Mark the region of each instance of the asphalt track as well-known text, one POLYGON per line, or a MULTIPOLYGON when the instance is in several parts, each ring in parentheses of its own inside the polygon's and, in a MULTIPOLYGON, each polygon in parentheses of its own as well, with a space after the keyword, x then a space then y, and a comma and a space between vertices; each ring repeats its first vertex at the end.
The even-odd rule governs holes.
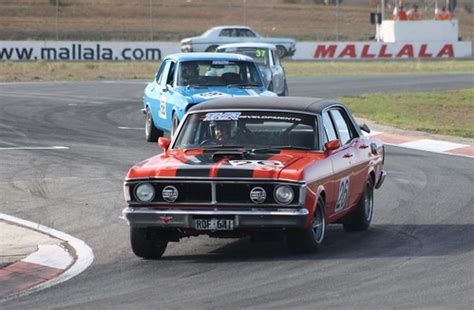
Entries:
MULTIPOLYGON (((213 308, 354 308, 358 309, 411 308, 471 308, 474 303, 474 167, 472 159, 391 147, 387 147, 386 169, 388 176, 383 187, 375 193, 375 213, 371 230, 361 233, 344 233, 340 226, 329 226, 325 248, 315 255, 292 255, 279 243, 252 243, 248 240, 193 238, 170 245, 162 260, 146 261, 134 256, 130 250, 127 224, 119 218, 125 206, 122 195, 122 181, 131 164, 157 153, 157 145, 144 142, 140 99, 145 83, 135 81, 117 82, 37 83, 0 84, 0 212, 42 224, 67 233, 85 241, 94 251, 95 261, 85 272, 66 282, 39 292, 12 300, 0 306, 4 309, 84 308, 90 309, 213 308), (21 149, 21 147, 40 147, 36 149, 21 149)), ((299 78, 289 80, 291 94, 321 97, 331 97, 375 91, 425 91, 473 87, 473 75, 451 75, 447 76, 350 78, 299 78)))

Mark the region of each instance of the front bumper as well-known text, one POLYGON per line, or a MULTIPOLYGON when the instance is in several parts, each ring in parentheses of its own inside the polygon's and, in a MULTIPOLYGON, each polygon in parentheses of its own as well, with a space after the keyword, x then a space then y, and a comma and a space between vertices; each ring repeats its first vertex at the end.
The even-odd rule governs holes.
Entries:
POLYGON ((194 223, 194 219, 210 218, 223 219, 231 219, 234 223, 234 229, 259 228, 303 228, 309 213, 307 209, 303 208, 293 209, 263 210, 218 210, 220 209, 204 210, 161 209, 142 207, 127 207, 122 212, 129 225, 133 227, 181 228, 186 229, 195 229, 194 223))

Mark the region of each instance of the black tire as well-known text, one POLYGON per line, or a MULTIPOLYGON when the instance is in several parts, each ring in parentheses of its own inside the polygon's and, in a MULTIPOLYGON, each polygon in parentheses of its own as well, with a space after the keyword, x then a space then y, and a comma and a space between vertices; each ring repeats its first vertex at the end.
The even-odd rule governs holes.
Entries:
POLYGON ((278 45, 277 48, 277 54, 281 60, 283 58, 287 55, 287 51, 285 47, 283 46, 278 45))
POLYGON ((218 46, 217 45, 213 45, 211 46, 210 46, 204 51, 209 52, 215 52, 218 46))
POLYGON ((173 113, 172 122, 171 134, 171 138, 173 138, 179 125, 179 121, 176 113, 173 113))
POLYGON ((167 241, 160 241, 152 239, 147 238, 147 230, 144 228, 136 228, 130 227, 130 238, 132 250, 135 255, 142 258, 147 259, 157 259, 161 257, 165 251, 168 243, 167 241))
POLYGON ((344 219, 343 223, 343 227, 345 231, 363 231, 368 229, 370 225, 373 215, 373 208, 374 204, 373 195, 374 187, 373 183, 372 178, 369 177, 366 187, 356 209, 344 219))
POLYGON ((151 142, 157 142, 158 138, 163 136, 163 131, 156 128, 153 122, 153 120, 150 109, 148 108, 146 109, 145 124, 145 135, 146 141, 151 142))
POLYGON ((286 81, 285 79, 284 85, 284 89, 283 93, 279 94, 279 96, 288 96, 289 94, 288 90, 288 86, 286 81))
POLYGON ((320 197, 317 204, 313 220, 312 225, 306 229, 302 230, 289 232, 287 236, 287 245, 290 250, 297 253, 314 253, 320 248, 323 243, 325 235, 326 227, 325 214, 324 209, 325 203, 322 197, 320 197))

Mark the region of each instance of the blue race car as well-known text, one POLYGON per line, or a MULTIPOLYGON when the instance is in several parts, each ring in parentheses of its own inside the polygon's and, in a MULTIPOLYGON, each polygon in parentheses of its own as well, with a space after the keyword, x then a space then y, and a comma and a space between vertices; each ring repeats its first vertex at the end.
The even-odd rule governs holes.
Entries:
POLYGON ((153 81, 146 86, 144 93, 145 133, 147 142, 156 142, 159 137, 163 136, 164 131, 170 131, 172 136, 186 113, 192 106, 214 98, 249 96, 277 96, 273 92, 267 91, 260 71, 252 58, 242 55, 222 53, 186 53, 184 54, 175 54, 165 57, 153 81))

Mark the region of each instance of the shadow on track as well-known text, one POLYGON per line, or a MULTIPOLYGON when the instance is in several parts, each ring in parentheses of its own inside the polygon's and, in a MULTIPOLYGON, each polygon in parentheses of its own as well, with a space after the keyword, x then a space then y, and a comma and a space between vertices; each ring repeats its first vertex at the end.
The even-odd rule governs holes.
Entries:
POLYGON ((319 252, 312 254, 295 254, 289 251, 284 242, 253 242, 247 238, 240 239, 213 250, 209 254, 191 255, 164 255, 160 261, 192 261, 202 263, 222 263, 244 261, 270 261, 336 259, 376 258, 393 257, 414 257, 445 256, 466 253, 474 250, 474 225, 470 224, 462 225, 436 224, 404 225, 389 224, 385 225, 375 225, 365 232, 355 232, 345 233, 339 225, 328 228, 324 247, 319 252))

